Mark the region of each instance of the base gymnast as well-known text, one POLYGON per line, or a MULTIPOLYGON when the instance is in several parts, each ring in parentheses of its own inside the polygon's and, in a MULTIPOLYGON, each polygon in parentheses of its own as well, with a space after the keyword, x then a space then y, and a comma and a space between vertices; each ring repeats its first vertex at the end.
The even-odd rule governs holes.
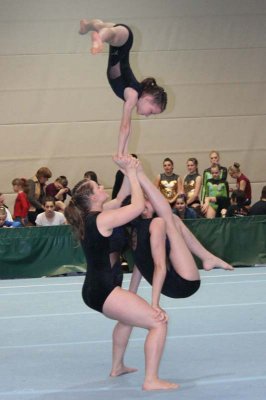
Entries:
POLYGON ((140 83, 135 77, 131 69, 129 61, 129 55, 133 42, 133 34, 131 30, 127 25, 121 24, 106 23, 97 19, 89 20, 83 18, 80 22, 80 34, 85 34, 91 31, 92 44, 91 53, 96 54, 102 52, 104 43, 109 43, 109 58, 107 72, 108 81, 115 94, 124 101, 123 110, 120 127, 118 145, 118 157, 128 153, 127 149, 129 137, 131 130, 131 123, 132 113, 135 107, 138 114, 146 116, 154 114, 159 114, 165 110, 167 102, 167 95, 163 88, 158 86, 154 78, 146 78, 140 83))
POLYGON ((108 196, 103 187, 90 180, 83 180, 74 187, 71 200, 65 210, 65 216, 79 236, 87 261, 87 271, 82 292, 85 303, 91 308, 102 313, 107 317, 118 321, 113 332, 113 360, 111 376, 117 376, 136 371, 136 369, 124 366, 124 355, 128 342, 129 335, 133 326, 141 327, 148 330, 144 346, 145 358, 145 378, 143 384, 143 390, 166 390, 178 388, 177 384, 160 379, 158 375, 160 360, 164 349, 167 331, 167 313, 153 309, 142 297, 121 288, 122 280, 122 273, 118 263, 113 264, 112 259, 109 254, 109 238, 112 233, 113 228, 124 225, 141 214, 144 208, 144 197, 137 178, 137 168, 139 161, 132 157, 125 157, 120 161, 131 188, 132 198, 131 204, 121 208, 118 200, 106 202, 108 196))

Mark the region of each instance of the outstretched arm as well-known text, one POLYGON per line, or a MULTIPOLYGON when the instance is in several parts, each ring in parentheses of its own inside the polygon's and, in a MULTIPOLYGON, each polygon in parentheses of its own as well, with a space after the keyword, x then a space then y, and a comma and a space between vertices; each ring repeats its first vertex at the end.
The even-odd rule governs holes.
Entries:
POLYGON ((118 144, 118 150, 117 154, 119 158, 120 157, 127 154, 128 150, 128 146, 129 138, 131 131, 131 122, 132 114, 133 110, 137 103, 138 98, 138 94, 135 90, 130 88, 126 88, 124 92, 125 101, 123 107, 123 112, 120 126, 118 144))

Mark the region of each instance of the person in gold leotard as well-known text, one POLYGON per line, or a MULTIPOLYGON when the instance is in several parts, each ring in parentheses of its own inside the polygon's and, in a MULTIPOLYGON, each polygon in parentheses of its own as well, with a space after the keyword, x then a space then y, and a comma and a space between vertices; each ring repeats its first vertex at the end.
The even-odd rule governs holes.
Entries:
POLYGON ((184 178, 184 192, 187 198, 187 204, 189 207, 193 207, 198 208, 200 205, 200 194, 202 182, 202 178, 199 173, 198 170, 198 161, 196 158, 192 157, 187 160, 187 165, 188 173, 184 178))
POLYGON ((172 160, 168 157, 164 159, 163 163, 164 173, 159 174, 156 178, 155 184, 157 188, 158 187, 161 192, 171 205, 174 204, 178 194, 183 192, 183 185, 181 177, 173 172, 174 168, 174 164, 172 160))

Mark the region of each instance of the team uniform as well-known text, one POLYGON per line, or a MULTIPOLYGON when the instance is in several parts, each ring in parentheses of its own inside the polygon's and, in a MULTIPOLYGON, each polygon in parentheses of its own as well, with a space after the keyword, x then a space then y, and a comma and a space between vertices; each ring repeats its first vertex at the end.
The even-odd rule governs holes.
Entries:
POLYGON ((121 24, 117 24, 114 26, 122 26, 126 28, 129 32, 129 36, 127 41, 122 47, 109 46, 109 57, 107 71, 107 75, 109 83, 112 89, 117 96, 123 100, 124 100, 124 90, 129 87, 137 91, 139 97, 141 96, 143 89, 142 84, 138 82, 133 73, 130 66, 129 59, 129 55, 133 42, 133 34, 131 30, 127 25, 121 24))
POLYGON ((98 230, 96 222, 97 217, 101 212, 91 213, 86 216, 85 223, 85 236, 81 243, 84 251, 87 263, 87 270, 85 279, 82 290, 82 296, 85 303, 91 308, 102 313, 104 303, 107 298, 114 288, 122 285, 123 276, 120 262, 115 263, 115 265, 111 266, 109 255, 111 253, 109 237, 102 236, 98 230))
POLYGON ((179 175, 178 175, 174 173, 171 175, 166 175, 165 173, 161 173, 160 176, 159 190, 168 201, 170 204, 174 202, 175 201, 178 194, 178 181, 179 175))
MULTIPOLYGON (((150 240, 150 234, 149 229, 152 219, 145 219, 139 218, 133 222, 132 247, 134 260, 137 267, 145 279, 152 285, 154 269, 154 264, 151 251, 150 240)), ((184 298, 192 295, 200 288, 200 280, 190 281, 183 278, 176 272, 171 264, 167 266, 166 276, 161 293, 172 298, 184 298)), ((169 253, 169 244, 166 242, 167 253, 169 253)))

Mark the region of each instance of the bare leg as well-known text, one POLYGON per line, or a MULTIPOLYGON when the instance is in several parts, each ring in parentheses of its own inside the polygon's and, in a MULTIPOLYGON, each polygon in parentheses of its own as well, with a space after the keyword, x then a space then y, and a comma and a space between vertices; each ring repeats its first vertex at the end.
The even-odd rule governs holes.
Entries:
POLYGON ((133 327, 129 325, 126 325, 120 322, 118 322, 115 327, 113 333, 113 350, 112 365, 112 369, 110 375, 112 377, 116 377, 125 374, 135 372, 138 370, 135 368, 126 367, 124 363, 124 357, 125 351, 127 347, 129 338, 132 331, 133 327))
POLYGON ((121 26, 113 26, 116 24, 110 23, 104 23, 103 21, 96 19, 92 20, 82 19, 80 22, 80 27, 79 34, 85 34, 90 31, 91 31, 92 44, 91 53, 96 54, 102 52, 104 43, 108 43, 110 45, 119 47, 123 45, 127 41, 129 33, 125 27, 121 26))
MULTIPOLYGON (((148 334, 145 343, 145 379, 143 385, 143 390, 166 390, 178 388, 178 385, 159 379, 158 375, 159 365, 164 347, 167 330, 167 323, 163 314, 158 316, 151 306, 143 299, 137 295, 117 287, 112 292, 105 301, 103 309, 104 314, 111 319, 115 319, 123 324, 119 328, 115 334, 120 336, 124 329, 128 333, 128 328, 123 327, 123 325, 136 326, 148 329, 148 334)), ((126 343, 122 343, 120 354, 123 354, 126 343)), ((119 354, 117 358, 119 360, 119 354)))
POLYGON ((227 270, 235 270, 232 266, 214 255, 206 249, 202 245, 196 238, 192 233, 181 220, 180 218, 174 215, 173 217, 177 228, 181 233, 185 241, 191 252, 201 259, 203 266, 204 270, 210 270, 214 268, 221 268, 227 270))
POLYGON ((160 308, 159 304, 160 296, 162 288, 166 275, 166 268, 167 270, 166 261, 166 249, 165 244, 166 236, 165 223, 163 219, 158 217, 153 219, 150 225, 150 241, 152 256, 154 264, 154 270, 152 284, 152 306, 155 308, 160 308))
POLYGON ((172 211, 168 203, 157 188, 154 185, 147 177, 141 169, 138 174, 139 180, 141 185, 148 197, 158 215, 166 221, 166 231, 170 244, 171 250, 170 255, 171 263, 178 274, 185 279, 190 280, 196 280, 200 279, 199 272, 193 257, 186 244, 180 232, 176 228, 172 211))

